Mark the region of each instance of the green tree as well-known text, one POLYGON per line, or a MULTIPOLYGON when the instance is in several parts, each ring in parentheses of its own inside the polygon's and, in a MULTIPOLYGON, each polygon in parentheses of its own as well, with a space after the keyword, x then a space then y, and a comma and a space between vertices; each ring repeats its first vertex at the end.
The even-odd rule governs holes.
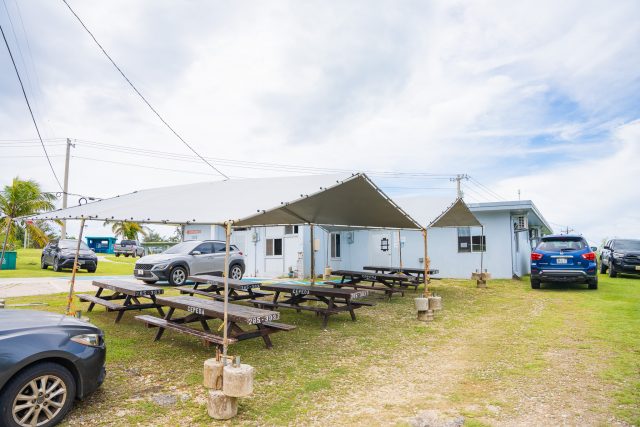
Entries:
POLYGON ((143 226, 139 223, 130 221, 105 221, 104 225, 112 224, 112 231, 116 237, 120 236, 124 239, 137 240, 139 235, 146 237, 148 235, 149 229, 143 226))
MULTIPOLYGON (((22 216, 34 214, 54 209, 55 196, 48 193, 43 193, 38 183, 33 180, 21 180, 16 176, 12 181, 11 185, 6 185, 0 193, 0 225, 4 233, 4 240, 0 257, 0 266, 4 258, 4 254, 9 240, 13 242, 16 240, 16 229, 14 225, 14 219, 22 216)), ((32 239, 40 245, 45 245, 48 241, 47 233, 39 226, 43 223, 34 221, 23 221, 22 226, 27 228, 32 239)))

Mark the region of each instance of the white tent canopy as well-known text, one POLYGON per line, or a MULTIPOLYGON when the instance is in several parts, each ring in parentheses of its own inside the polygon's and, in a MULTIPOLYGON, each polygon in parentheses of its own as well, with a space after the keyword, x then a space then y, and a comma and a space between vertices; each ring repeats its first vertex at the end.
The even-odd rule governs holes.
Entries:
POLYGON ((143 190, 90 203, 31 216, 28 218, 46 220, 79 219, 110 221, 133 221, 143 223, 170 224, 222 224, 232 220, 235 226, 300 224, 305 223, 382 228, 419 229, 420 225, 393 202, 364 174, 333 174, 289 177, 242 179, 191 184, 143 190))

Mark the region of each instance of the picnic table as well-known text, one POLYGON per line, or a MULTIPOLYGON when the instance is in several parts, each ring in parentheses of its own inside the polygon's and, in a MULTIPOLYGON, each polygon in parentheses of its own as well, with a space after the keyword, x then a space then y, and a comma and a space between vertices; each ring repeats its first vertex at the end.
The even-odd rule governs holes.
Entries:
POLYGON ((120 321, 125 311, 132 310, 140 310, 150 308, 156 308, 160 315, 164 317, 164 313, 160 305, 156 301, 156 295, 164 293, 164 289, 143 284, 119 280, 108 280, 93 280, 91 285, 99 287, 95 295, 79 294, 78 298, 83 301, 90 303, 87 311, 91 312, 96 304, 105 306, 107 311, 119 311, 114 323, 116 323, 120 321), (149 303, 140 301, 141 298, 146 298, 152 300, 149 303), (103 295, 104 290, 114 291, 109 295, 103 295), (118 300, 120 300, 124 300, 121 305, 118 300))
MULTIPOLYGON (((196 294, 216 299, 221 301, 224 300, 224 278, 220 276, 206 275, 195 275, 188 277, 194 284, 177 287, 181 294, 187 294, 192 296, 196 294)), ((233 301, 258 298, 271 295, 270 293, 262 292, 257 289, 261 284, 257 282, 251 282, 228 278, 228 283, 229 295, 227 300, 233 301)))
MULTIPOLYGON (((142 315, 136 316, 136 320, 143 321, 149 328, 158 327, 154 341, 159 340, 166 329, 172 329, 201 339, 207 344, 223 345, 223 337, 212 330, 207 322, 213 319, 224 320, 224 303, 219 301, 200 298, 194 296, 180 295, 181 296, 162 297, 156 298, 159 304, 169 308, 166 315, 162 318, 148 315, 142 315), (188 312, 186 316, 173 318, 176 309, 188 312), (199 322, 203 330, 193 328, 186 325, 186 324, 199 322)), ((278 312, 253 307, 234 304, 228 304, 228 343, 231 344, 239 341, 257 337, 262 337, 267 348, 273 348, 269 335, 276 332, 294 330, 295 326, 272 322, 279 319, 280 315, 278 312), (239 324, 255 326, 255 330, 245 330, 239 324)))
MULTIPOLYGON (((424 283, 424 268, 404 267, 400 268, 400 267, 373 266, 364 266, 363 270, 373 271, 377 273, 384 273, 395 274, 399 273, 404 274, 408 276, 415 277, 415 281, 420 283, 424 283)), ((431 276, 439 273, 439 269, 429 269, 427 273, 431 276)))
POLYGON ((323 317, 323 329, 327 327, 329 316, 345 312, 349 312, 353 321, 357 320, 354 310, 363 306, 370 306, 375 305, 372 303, 352 300, 360 298, 368 295, 368 290, 347 289, 343 289, 321 285, 312 286, 286 283, 262 284, 261 289, 275 292, 272 301, 260 300, 255 300, 249 301, 262 308, 266 307, 277 308, 288 308, 295 309, 298 313, 302 310, 312 311, 323 317), (322 306, 312 305, 302 305, 306 302, 323 303, 322 306), (285 300, 279 300, 281 294, 285 294, 285 300))
POLYGON ((330 284, 337 288, 348 287, 356 289, 365 289, 383 292, 389 300, 394 294, 398 293, 404 296, 404 289, 408 286, 417 286, 411 277, 401 274, 378 273, 366 271, 340 270, 334 270, 331 274, 341 276, 340 282, 329 281, 324 283, 330 284), (369 282, 368 285, 362 282, 369 282), (376 286, 377 283, 383 286, 376 286))

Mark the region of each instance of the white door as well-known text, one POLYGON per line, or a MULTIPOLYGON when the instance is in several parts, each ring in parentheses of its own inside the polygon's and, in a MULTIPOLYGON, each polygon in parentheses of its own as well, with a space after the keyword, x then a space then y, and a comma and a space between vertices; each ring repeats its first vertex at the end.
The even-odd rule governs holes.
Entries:
POLYGON ((298 253, 300 252, 298 235, 293 235, 289 236, 285 236, 283 240, 284 268, 285 269, 284 273, 288 274, 290 270, 295 272, 297 269, 298 257, 298 253))
POLYGON ((379 266, 390 267, 391 265, 392 246, 390 233, 377 233, 371 235, 369 240, 370 244, 370 263, 374 266, 379 266))

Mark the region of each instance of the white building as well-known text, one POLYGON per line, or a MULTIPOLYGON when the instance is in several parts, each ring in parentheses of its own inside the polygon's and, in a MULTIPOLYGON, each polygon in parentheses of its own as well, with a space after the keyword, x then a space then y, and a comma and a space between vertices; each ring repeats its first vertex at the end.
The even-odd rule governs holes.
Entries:
MULTIPOLYGON (((483 227, 466 227, 428 228, 428 244, 431 267, 440 270, 438 277, 469 278, 471 273, 479 270, 482 255, 484 268, 495 278, 520 277, 529 273, 529 260, 531 248, 536 245, 540 236, 551 233, 551 228, 534 204, 528 200, 507 202, 464 204, 483 227)), ((325 267, 359 270, 368 265, 398 266, 402 255, 403 267, 424 267, 424 243, 421 231, 373 230, 322 229, 316 225, 314 232, 316 250, 315 255, 316 274, 322 274, 325 267), (397 245, 402 241, 402 251, 397 245)), ((259 277, 296 276, 308 277, 310 273, 310 227, 306 225, 289 226, 254 227, 233 231, 232 240, 246 255, 246 275, 259 277)), ((443 199, 423 198, 399 199, 395 201, 413 217, 425 224, 431 223, 442 210, 427 212, 427 206, 443 206, 443 199)), ((187 225, 185 229, 185 239, 224 239, 224 230, 218 226, 205 226, 187 225)))

